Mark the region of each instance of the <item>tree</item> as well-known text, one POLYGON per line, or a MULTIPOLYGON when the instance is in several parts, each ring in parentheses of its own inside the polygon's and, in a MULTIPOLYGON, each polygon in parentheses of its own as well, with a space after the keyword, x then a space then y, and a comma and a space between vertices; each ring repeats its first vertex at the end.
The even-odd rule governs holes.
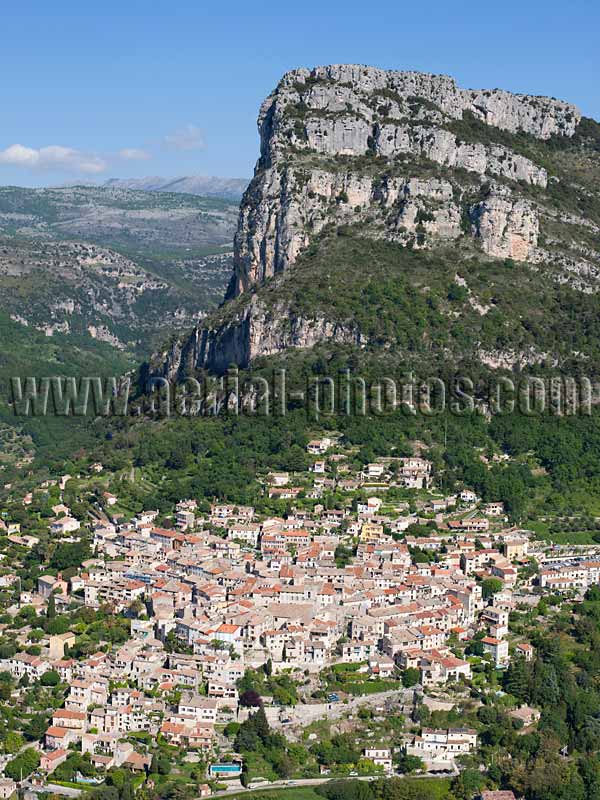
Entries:
POLYGON ((335 781, 335 780, 317 788, 317 793, 322 795, 329 800, 374 800, 375 797, 384 797, 388 800, 392 800, 397 797, 399 799, 403 796, 394 792, 390 781, 386 781, 384 785, 378 785, 378 791, 374 793, 372 786, 375 784, 354 780, 335 781))
POLYGON ((531 701, 537 705, 554 707, 559 702, 561 690, 555 666, 551 663, 547 663, 540 658, 537 658, 534 664, 531 689, 531 701))
POLYGON ((488 599, 492 597, 497 593, 501 591, 503 587, 502 581, 498 578, 491 577, 483 580, 481 585, 482 589, 482 595, 484 599, 488 599))
POLYGON ((47 719, 43 714, 39 714, 31 717, 31 718, 26 726, 23 730, 23 734, 28 741, 36 741, 41 739, 45 734, 47 727, 47 719))
POLYGON ((52 593, 49 598, 47 608, 46 615, 48 620, 53 619, 56 615, 56 603, 54 593, 52 593))
POLYGON ((262 704, 253 716, 251 718, 253 722, 254 728, 262 742, 266 743, 271 732, 264 708, 262 704))
POLYGON ((0 700, 5 701, 10 700, 14 686, 14 682, 11 674, 7 671, 0 672, 0 700))
POLYGON ((278 776, 283 779, 289 778, 294 773, 296 766, 295 762, 290 758, 289 754, 284 751, 277 754, 274 760, 274 768, 278 776))
POLYGON ((245 670, 244 674, 236 683, 239 692, 242 693, 249 689, 254 690, 260 693, 264 686, 264 676, 262 671, 257 671, 249 668, 245 670))
POLYGON ((255 713, 250 715, 240 726, 235 739, 234 745, 236 750, 242 752, 253 752, 259 749, 261 745, 272 744, 273 739, 263 706, 261 705, 255 713))
POLYGON ((404 687, 409 688, 419 683, 420 679, 420 672, 417 668, 411 667, 405 670, 402 674, 402 683, 404 687))
POLYGON ((250 776, 245 765, 244 764, 244 768, 240 776, 240 782, 243 787, 246 788, 249 786, 250 780, 250 776))
POLYGON ((77 567, 81 566, 82 562, 88 559, 92 556, 92 552, 88 543, 84 541, 72 543, 62 542, 57 545, 50 559, 50 566, 58 570, 63 570, 72 567, 77 567))
POLYGON ((128 608, 128 614, 136 618, 138 618, 146 611, 146 607, 140 598, 135 598, 131 603, 128 608))
POLYGON ((484 647, 482 641, 475 639, 469 643, 465 649, 465 653, 468 655, 472 655, 482 657, 484 654, 484 647))
POLYGON ((506 691, 521 701, 526 702, 529 698, 529 669, 525 659, 517 657, 512 659, 508 669, 504 674, 503 684, 506 691))
POLYGON ((125 780, 122 787, 120 791, 120 800, 134 800, 134 793, 132 784, 130 780, 125 780))
POLYGON ((282 675, 271 679, 267 685, 272 694, 274 702, 283 705, 296 705, 298 702, 297 688, 295 682, 291 679, 289 675, 282 675))
POLYGON ((57 686, 60 682, 60 677, 59 673, 53 670, 49 670, 44 673, 41 677, 40 682, 43 686, 50 687, 57 686))
POLYGON ((360 752, 356 746, 356 742, 352 736, 348 734, 336 734, 329 740, 325 740, 314 745, 312 750, 320 764, 328 765, 335 764, 356 764, 360 758, 360 752))
POLYGON ((298 445, 293 445, 289 450, 285 459, 285 467, 292 472, 303 472, 307 466, 307 456, 303 449, 298 445))
POLYGON ((341 569, 345 568, 351 561, 353 554, 353 550, 345 546, 346 545, 339 544, 336 548, 334 555, 337 567, 341 569))
POLYGON ((3 660, 9 659, 13 657, 17 651, 17 649, 14 643, 4 643, 0 645, 0 659, 3 660))
POLYGON ((240 696, 239 700, 239 704, 244 707, 258 707, 262 706, 263 702, 261 696, 256 690, 252 689, 248 689, 240 696))
POLYGON ((251 727, 246 726, 243 722, 235 737, 234 746, 237 752, 254 752, 260 747, 260 740, 255 730, 251 727))
POLYGON ((39 767, 40 761, 40 755, 34 748, 28 748, 6 764, 4 771, 7 776, 15 781, 20 781, 26 778, 35 770, 39 767))
POLYGON ((47 634, 54 635, 66 633, 70 627, 70 620, 68 616, 64 615, 56 616, 46 621, 45 628, 47 634))
POLYGON ((586 591, 585 598, 586 600, 596 602, 600 601, 600 585, 594 584, 586 591))
POLYGON ((223 732, 226 737, 230 738, 236 736, 242 724, 233 721, 228 723, 225 727, 223 732))
POLYGON ((485 782, 485 776, 476 769, 465 769, 454 780, 452 784, 452 792, 454 796, 463 800, 468 800, 480 794, 485 782))
POLYGON ((18 752, 24 744, 24 739, 17 731, 7 731, 2 740, 3 749, 7 753, 13 754, 18 752))
POLYGON ((425 770, 425 763, 420 757, 407 754, 405 751, 402 751, 397 762, 399 771, 404 774, 412 773, 418 771, 425 770))
POLYGON ((171 770, 171 760, 165 755, 159 752, 154 754, 152 758, 151 767, 150 772, 161 775, 168 775, 171 770))

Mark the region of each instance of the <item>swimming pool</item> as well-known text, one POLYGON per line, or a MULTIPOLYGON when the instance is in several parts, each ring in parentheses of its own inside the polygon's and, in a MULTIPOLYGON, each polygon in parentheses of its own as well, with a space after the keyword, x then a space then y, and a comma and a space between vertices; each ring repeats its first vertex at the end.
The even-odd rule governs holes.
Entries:
POLYGON ((215 774, 237 774, 241 773, 242 769, 241 764, 215 764, 210 767, 210 773, 215 774))

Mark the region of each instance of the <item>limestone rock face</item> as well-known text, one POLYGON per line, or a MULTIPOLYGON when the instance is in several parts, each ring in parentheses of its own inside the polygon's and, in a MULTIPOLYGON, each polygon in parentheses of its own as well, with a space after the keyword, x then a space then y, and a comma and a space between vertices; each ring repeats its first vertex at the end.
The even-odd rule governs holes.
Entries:
POLYGON ((423 179, 404 177, 374 177, 344 171, 332 172, 321 169, 305 171, 284 167, 280 170, 268 169, 255 186, 256 196, 246 198, 249 202, 241 207, 239 225, 235 242, 237 267, 231 294, 235 296, 291 266, 313 237, 334 220, 339 224, 368 223, 370 235, 406 244, 410 241, 419 246, 415 239, 416 229, 420 224, 429 243, 436 238, 453 239, 461 235, 459 199, 450 181, 435 178, 423 179))
POLYGON ((237 301, 164 354, 162 372, 170 376, 198 368, 224 371, 231 363, 246 366, 259 356, 268 356, 290 347, 310 347, 325 340, 358 346, 368 344, 353 322, 334 323, 321 316, 291 314, 283 302, 265 302, 257 288, 289 269, 317 236, 335 227, 358 226, 361 237, 388 240, 417 250, 452 245, 475 253, 478 247, 487 257, 539 262, 540 205, 536 200, 549 186, 547 170, 534 160, 541 142, 552 137, 573 137, 582 117, 576 106, 551 98, 512 94, 501 90, 461 89, 451 77, 413 72, 396 72, 358 65, 334 65, 288 72, 261 106, 258 119, 260 154, 253 177, 241 204, 234 246, 234 271, 226 298, 237 301))
POLYGON ((339 118, 338 124, 332 127, 340 145, 356 153, 362 145, 368 125, 382 118, 440 124, 447 118, 459 120, 467 110, 487 124, 513 133, 522 132, 544 139, 554 135, 572 136, 581 118, 580 111, 571 104, 549 98, 514 94, 500 90, 462 90, 451 77, 414 72, 389 71, 358 65, 331 65, 310 70, 300 69, 286 73, 274 91, 261 106, 259 121, 262 142, 261 153, 266 159, 274 157, 288 137, 289 127, 304 111, 312 126, 315 118, 326 119, 339 118))
POLYGON ((388 158, 407 156, 425 158, 451 168, 461 168, 483 175, 487 173, 544 187, 547 183, 546 171, 526 158, 500 146, 487 147, 482 144, 462 142, 448 130, 391 123, 379 125, 368 125, 362 120, 349 117, 335 119, 320 119, 308 121, 306 128, 307 141, 310 148, 318 153, 332 156, 347 155, 359 156, 369 152, 371 148, 374 154, 388 158))
POLYGON ((268 306, 255 296, 232 320, 214 327, 206 326, 196 328, 190 337, 182 343, 177 340, 162 357, 161 374, 171 380, 199 367, 205 367, 215 372, 223 373, 233 364, 246 368, 256 357, 273 355, 288 348, 309 348, 325 340, 341 344, 360 346, 366 343, 355 326, 331 322, 322 317, 289 316, 289 311, 284 303, 268 306))
POLYGON ((516 261, 526 261, 531 257, 536 247, 539 231, 539 221, 537 212, 527 200, 513 198, 508 190, 498 187, 493 187, 485 200, 472 207, 470 214, 475 234, 481 241, 484 250, 487 254, 501 258, 510 258, 516 261))
MULTIPOLYGON (((518 95, 499 90, 464 90, 450 77, 411 72, 395 72, 357 65, 334 65, 311 70, 299 69, 287 73, 261 107, 258 122, 262 147, 254 178, 242 203, 235 245, 234 273, 227 296, 233 297, 290 266, 315 233, 329 223, 347 223, 352 212, 354 221, 363 221, 370 206, 379 212, 375 182, 391 173, 405 184, 429 162, 451 171, 466 171, 479 180, 496 179, 546 188, 547 170, 502 144, 463 140, 450 129, 466 113, 489 126, 542 139, 552 136, 572 136, 582 116, 574 105, 548 98, 518 95)), ((457 233, 455 208, 446 208, 419 238, 419 246, 429 246, 436 235, 453 236, 457 233)), ((411 212, 398 208, 397 225, 387 226, 391 239, 400 240, 397 229, 411 222, 411 212)), ((460 191, 453 191, 454 199, 460 199, 460 191)))
POLYGON ((546 97, 514 94, 496 89, 491 91, 477 90, 469 90, 464 93, 469 103, 468 109, 487 124, 515 133, 520 131, 531 134, 542 139, 547 139, 554 135, 572 136, 581 118, 581 113, 574 105, 546 97))

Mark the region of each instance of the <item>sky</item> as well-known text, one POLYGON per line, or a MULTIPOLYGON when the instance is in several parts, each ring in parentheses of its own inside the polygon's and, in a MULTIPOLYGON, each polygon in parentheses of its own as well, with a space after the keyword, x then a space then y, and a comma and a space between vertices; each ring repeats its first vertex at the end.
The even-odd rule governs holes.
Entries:
POLYGON ((287 69, 331 63, 361 63, 385 68, 451 74, 463 88, 495 88, 553 96, 576 103, 585 115, 600 119, 600 4, 595 0, 574 0, 570 3, 532 0, 479 3, 444 0, 379 2, 327 0, 207 3, 200 0, 118 0, 52 0, 3 4, 0 25, 0 184, 39 186, 75 180, 103 181, 111 177, 172 176, 199 174, 232 177, 251 177, 258 152, 256 118, 259 106, 287 69))

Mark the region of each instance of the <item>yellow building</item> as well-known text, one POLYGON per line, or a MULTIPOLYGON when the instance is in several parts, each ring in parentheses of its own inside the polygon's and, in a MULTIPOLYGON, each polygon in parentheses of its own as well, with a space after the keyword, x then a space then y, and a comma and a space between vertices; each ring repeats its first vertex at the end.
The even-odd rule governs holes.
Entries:
POLYGON ((502 548, 505 556, 510 561, 522 558, 526 556, 528 551, 528 540, 524 538, 522 539, 517 539, 505 541, 502 548))
POLYGON ((376 542, 382 539, 384 534, 383 525, 371 522, 367 522, 363 524, 361 531, 361 540, 369 542, 376 542))

